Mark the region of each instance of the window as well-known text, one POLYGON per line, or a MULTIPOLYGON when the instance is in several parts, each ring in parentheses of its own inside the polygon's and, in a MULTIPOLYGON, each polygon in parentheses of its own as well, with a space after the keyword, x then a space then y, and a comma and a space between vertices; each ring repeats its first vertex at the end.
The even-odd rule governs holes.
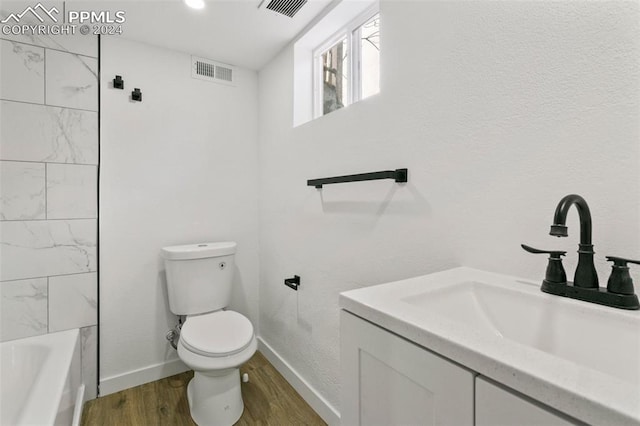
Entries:
POLYGON ((345 106, 348 99, 348 92, 349 84, 348 77, 349 73, 348 71, 349 59, 347 43, 347 39, 342 39, 326 51, 321 54, 321 71, 322 75, 320 76, 321 82, 321 88, 322 115, 323 115, 345 106))
POLYGON ((293 107, 292 123, 294 127, 298 126, 379 92, 379 79, 380 21, 378 0, 360 0, 356 1, 334 1, 305 33, 300 35, 294 43, 293 80, 293 107))
POLYGON ((319 117, 375 94, 379 93, 379 64, 380 42, 379 26, 380 18, 377 10, 368 10, 340 31, 336 33, 314 51, 314 116, 319 117))
POLYGON ((357 99, 363 99, 372 95, 379 93, 380 48, 379 25, 379 14, 377 14, 358 29, 357 39, 359 43, 360 52, 359 56, 360 60, 359 84, 357 86, 360 92, 357 99))

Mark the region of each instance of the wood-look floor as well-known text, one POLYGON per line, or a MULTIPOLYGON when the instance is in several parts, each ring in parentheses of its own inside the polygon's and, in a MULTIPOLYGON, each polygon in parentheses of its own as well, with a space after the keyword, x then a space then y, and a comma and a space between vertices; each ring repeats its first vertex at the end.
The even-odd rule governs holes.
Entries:
MULTIPOLYGON (((87 402, 84 407, 81 425, 85 426, 162 425, 195 425, 190 416, 186 394, 186 387, 193 375, 191 371, 109 395, 87 402)), ((241 384, 245 408, 242 416, 236 425, 272 425, 276 426, 299 425, 326 425, 323 421, 265 358, 261 353, 257 352, 249 362, 241 367, 241 373, 249 373, 250 382, 241 384)))

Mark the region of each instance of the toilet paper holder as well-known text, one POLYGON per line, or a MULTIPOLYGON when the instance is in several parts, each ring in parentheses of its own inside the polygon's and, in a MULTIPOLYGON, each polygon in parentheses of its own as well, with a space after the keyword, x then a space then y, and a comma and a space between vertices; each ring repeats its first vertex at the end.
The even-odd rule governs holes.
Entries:
POLYGON ((295 274, 293 278, 288 278, 284 280, 284 284, 289 287, 296 291, 297 291, 299 286, 300 286, 300 277, 296 275, 295 274))

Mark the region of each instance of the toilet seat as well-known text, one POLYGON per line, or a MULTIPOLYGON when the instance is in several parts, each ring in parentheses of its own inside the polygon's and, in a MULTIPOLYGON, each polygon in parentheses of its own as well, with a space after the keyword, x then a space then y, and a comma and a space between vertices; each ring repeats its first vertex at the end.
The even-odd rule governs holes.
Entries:
POLYGON ((228 311, 217 311, 212 313, 189 317, 182 327, 180 335, 180 341, 184 347, 195 354, 207 357, 226 357, 240 353, 248 347, 254 339, 254 331, 251 322, 241 314, 236 312, 227 310, 228 311))
POLYGON ((185 346, 181 338, 178 343, 178 355, 180 359, 186 366, 200 374, 211 376, 215 376, 229 373, 226 370, 238 368, 249 360, 255 353, 257 349, 257 338, 253 336, 248 346, 243 350, 233 355, 218 357, 206 356, 195 353, 185 346))

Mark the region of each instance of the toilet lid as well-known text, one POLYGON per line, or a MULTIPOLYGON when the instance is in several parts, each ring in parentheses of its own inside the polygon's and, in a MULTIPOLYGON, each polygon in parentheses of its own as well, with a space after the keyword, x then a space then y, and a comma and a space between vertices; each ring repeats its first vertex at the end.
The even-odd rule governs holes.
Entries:
POLYGON ((218 311, 213 313, 189 317, 182 327, 180 335, 180 339, 186 348, 201 355, 214 357, 227 356, 240 352, 250 345, 254 335, 252 324, 245 316, 233 311, 218 311))

